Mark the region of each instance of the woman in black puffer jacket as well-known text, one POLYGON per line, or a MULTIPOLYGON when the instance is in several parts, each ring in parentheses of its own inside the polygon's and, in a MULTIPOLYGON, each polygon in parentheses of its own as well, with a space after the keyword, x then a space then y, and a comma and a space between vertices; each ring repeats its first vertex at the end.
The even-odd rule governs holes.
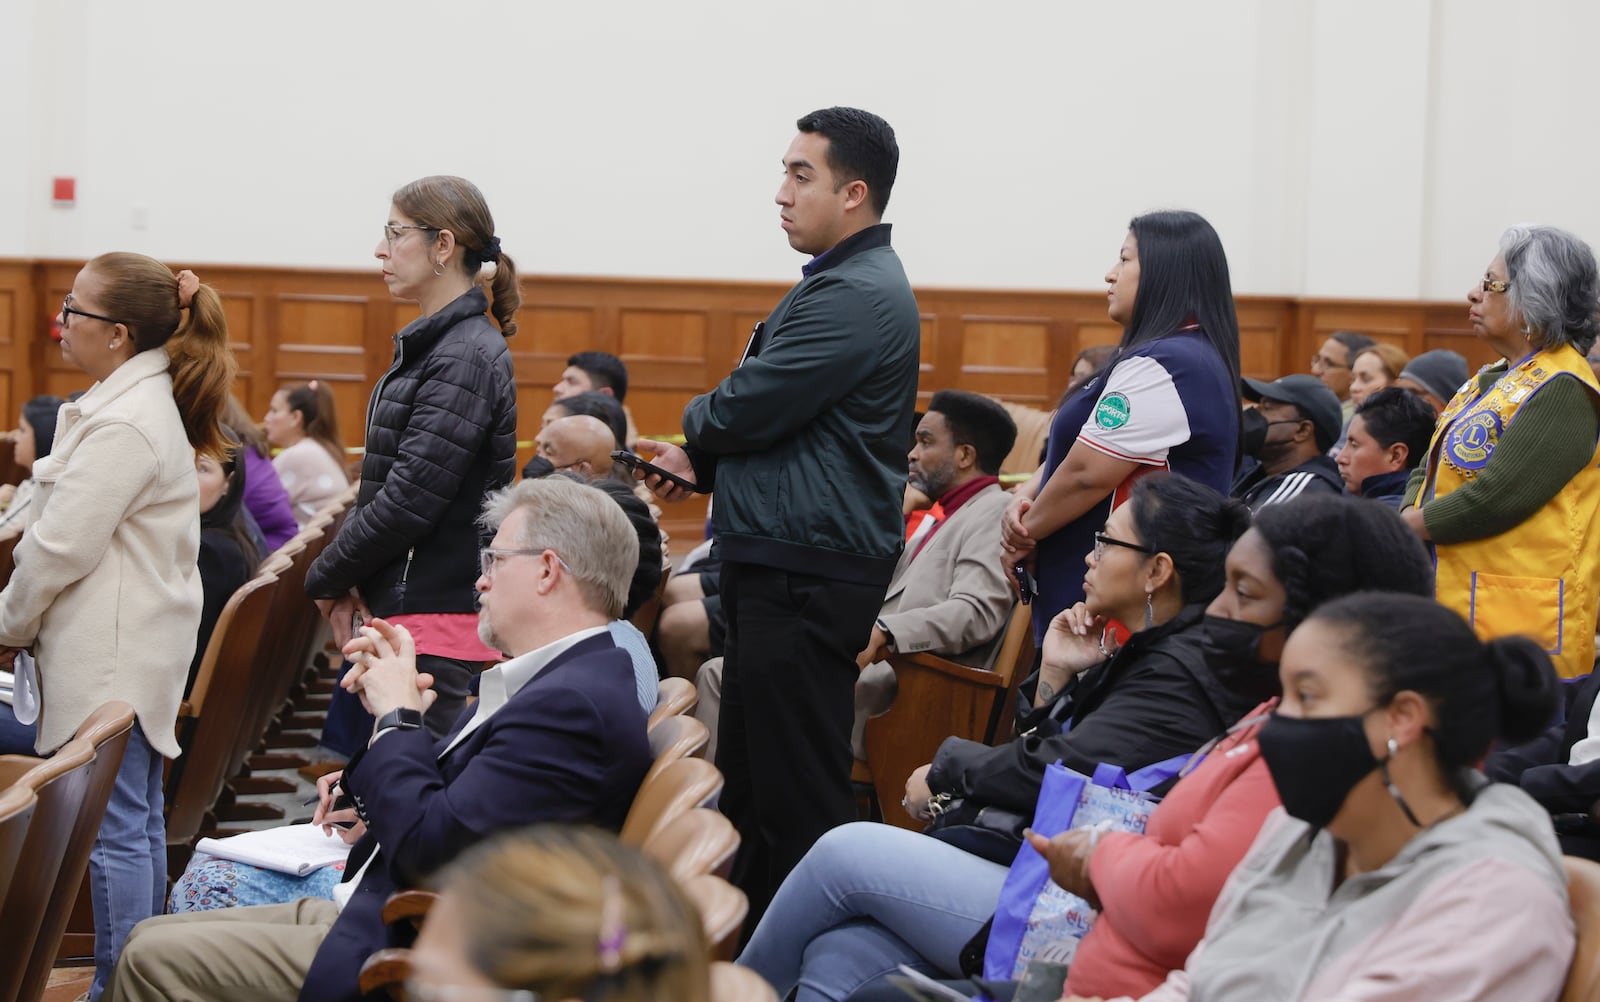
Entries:
MULTIPOLYGON (((308 571, 306 589, 330 622, 340 646, 350 637, 353 617, 379 616, 407 628, 417 642, 419 671, 433 674, 437 699, 427 714, 427 726, 437 735, 445 734, 464 705, 470 678, 482 662, 499 656, 476 639, 476 581, 479 575, 479 549, 486 541, 477 522, 485 495, 510 483, 515 473, 516 409, 512 361, 504 339, 516 332, 515 311, 520 303, 513 261, 503 253, 482 193, 465 179, 435 175, 397 190, 376 254, 392 298, 418 303, 422 315, 395 335, 394 362, 378 381, 368 404, 365 450, 358 499, 339 534, 308 571)), ((348 755, 352 748, 330 726, 323 743, 348 755)), ((349 737, 364 744, 369 733, 356 728, 349 737)))

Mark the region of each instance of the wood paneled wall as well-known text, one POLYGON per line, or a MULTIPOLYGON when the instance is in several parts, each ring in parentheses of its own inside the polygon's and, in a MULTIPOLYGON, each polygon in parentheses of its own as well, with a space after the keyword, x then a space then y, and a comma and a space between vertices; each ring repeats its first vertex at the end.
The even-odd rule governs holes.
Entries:
MULTIPOLYGON (((787 286, 765 283, 529 276, 524 278, 519 334, 510 341, 518 384, 519 438, 531 442, 568 355, 579 350, 604 350, 623 357, 631 374, 627 403, 643 435, 677 433, 684 403, 717 383, 734 364, 752 326, 765 317, 787 286)), ((194 269, 222 294, 240 367, 237 397, 259 419, 278 385, 317 377, 332 384, 347 445, 362 443, 367 394, 392 357, 392 335, 417 315, 414 305, 393 303, 375 271, 309 270, 206 265, 194 269)), ((1104 293, 938 289, 917 290, 922 313, 922 400, 941 388, 963 388, 1046 409, 1060 395, 1079 349, 1116 342, 1121 330, 1107 318, 1104 293)), ((1453 348, 1474 366, 1490 360, 1492 353, 1471 335, 1464 304, 1240 297, 1242 367, 1247 375, 1266 377, 1307 370, 1310 357, 1330 332, 1349 328, 1394 343, 1414 355, 1433 348, 1453 348)), ((63 394, 87 387, 88 378, 64 362, 48 335, 50 322, 82 262, 0 260, 0 427, 9 427, 24 400, 38 393, 63 394)), ((670 509, 668 529, 679 538, 699 536, 704 501, 693 500, 670 509)))

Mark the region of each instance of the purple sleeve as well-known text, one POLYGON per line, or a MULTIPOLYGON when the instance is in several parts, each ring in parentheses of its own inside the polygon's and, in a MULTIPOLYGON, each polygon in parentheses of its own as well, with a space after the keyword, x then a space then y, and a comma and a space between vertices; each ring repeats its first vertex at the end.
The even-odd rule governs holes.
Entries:
POLYGON ((276 550, 296 534, 298 528, 287 492, 280 480, 270 460, 259 455, 252 448, 244 448, 246 479, 244 504, 261 529, 269 551, 276 550))

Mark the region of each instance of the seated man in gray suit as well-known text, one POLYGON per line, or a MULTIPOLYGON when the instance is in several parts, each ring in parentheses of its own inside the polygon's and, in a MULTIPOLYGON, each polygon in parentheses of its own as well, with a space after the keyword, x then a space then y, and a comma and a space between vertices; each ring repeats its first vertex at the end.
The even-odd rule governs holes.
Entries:
MULTIPOLYGON (((910 485, 941 505, 944 520, 902 553, 878 618, 857 660, 863 674, 856 687, 856 717, 851 739, 857 758, 864 758, 863 736, 866 717, 884 711, 894 698, 895 677, 885 659, 890 653, 930 651, 980 668, 992 665, 996 643, 1015 601, 997 557, 1002 516, 1011 496, 1000 488, 997 472, 1015 442, 1016 424, 998 402, 978 394, 945 389, 933 395, 908 457, 910 485)), ((715 732, 720 701, 721 661, 716 658, 702 666, 696 681, 701 696, 694 713, 715 732)))

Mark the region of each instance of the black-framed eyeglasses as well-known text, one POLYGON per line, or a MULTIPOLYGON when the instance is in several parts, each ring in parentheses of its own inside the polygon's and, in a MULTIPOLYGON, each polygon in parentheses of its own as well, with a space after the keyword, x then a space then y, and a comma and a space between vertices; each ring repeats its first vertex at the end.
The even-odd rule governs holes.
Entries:
POLYGON ((404 236, 404 231, 415 230, 430 232, 439 232, 439 228, 420 225, 398 224, 386 223, 383 228, 384 237, 388 246, 392 250, 394 243, 404 236))
POLYGON ((72 306, 73 295, 69 294, 64 297, 60 311, 63 327, 70 327, 70 316, 77 315, 99 320, 113 324, 124 324, 125 322, 106 316, 77 309, 72 306))
POLYGON ((1106 546, 1116 546, 1140 552, 1149 555, 1155 555, 1158 551, 1144 545, 1117 539, 1102 532, 1095 532, 1094 537, 1094 557, 1097 562, 1101 560, 1106 546))
POLYGON ((1510 284, 1508 280, 1497 280, 1486 277, 1481 281, 1481 287, 1484 292, 1497 293, 1502 293, 1506 292, 1510 284))
POLYGON ((1348 369, 1353 367, 1348 364, 1337 362, 1319 353, 1312 356, 1310 366, 1314 370, 1318 367, 1348 369))

